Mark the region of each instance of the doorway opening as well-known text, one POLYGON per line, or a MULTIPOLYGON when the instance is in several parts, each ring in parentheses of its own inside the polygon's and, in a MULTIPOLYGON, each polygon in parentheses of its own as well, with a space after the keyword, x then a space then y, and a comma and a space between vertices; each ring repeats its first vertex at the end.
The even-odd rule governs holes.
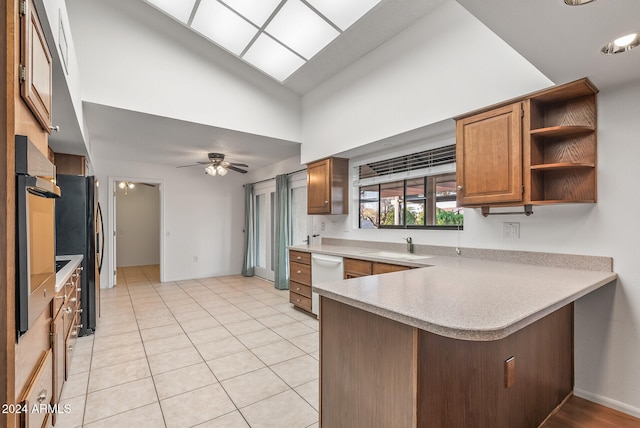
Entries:
POLYGON ((162 282, 164 277, 163 266, 164 243, 163 236, 164 222, 162 181, 128 177, 112 177, 109 181, 111 200, 109 206, 110 219, 109 244, 110 251, 109 266, 109 287, 122 284, 146 282, 155 283, 162 282))

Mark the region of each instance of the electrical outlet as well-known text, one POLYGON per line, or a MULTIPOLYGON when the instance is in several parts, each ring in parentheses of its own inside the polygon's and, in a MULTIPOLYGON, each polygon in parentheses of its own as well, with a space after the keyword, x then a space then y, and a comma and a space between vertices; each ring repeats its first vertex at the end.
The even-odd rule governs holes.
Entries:
POLYGON ((503 222, 503 238, 508 239, 519 239, 520 237, 520 223, 518 222, 503 222))

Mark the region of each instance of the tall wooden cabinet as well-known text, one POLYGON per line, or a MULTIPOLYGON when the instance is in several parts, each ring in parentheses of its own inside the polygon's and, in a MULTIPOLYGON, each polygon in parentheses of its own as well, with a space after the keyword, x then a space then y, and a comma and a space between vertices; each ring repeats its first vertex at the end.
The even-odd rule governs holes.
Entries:
POLYGON ((493 206, 538 205, 564 203, 597 202, 596 168, 597 164, 597 114, 596 95, 598 90, 587 78, 543 90, 472 114, 456 118, 457 170, 457 206, 493 206))
POLYGON ((348 214, 348 159, 342 158, 329 158, 307 164, 308 214, 348 214))

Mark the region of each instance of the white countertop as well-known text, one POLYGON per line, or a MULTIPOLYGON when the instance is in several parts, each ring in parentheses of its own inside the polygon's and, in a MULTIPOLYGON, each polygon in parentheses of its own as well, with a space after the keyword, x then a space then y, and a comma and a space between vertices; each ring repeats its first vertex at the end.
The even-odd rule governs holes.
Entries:
POLYGON ((55 291, 58 292, 65 284, 71 275, 82 261, 83 257, 82 255, 66 255, 62 256, 56 256, 55 261, 70 260, 61 270, 56 273, 56 286, 55 291))
MULTIPOLYGON (((482 260, 463 257, 436 256, 403 260, 404 254, 398 253, 399 258, 379 257, 380 250, 342 246, 312 245, 289 248, 295 250, 413 266, 418 268, 405 271, 312 285, 314 291, 321 295, 370 312, 443 336, 465 340, 484 341, 501 339, 555 311, 567 304, 616 279, 617 275, 612 272, 591 271, 482 260)), ((394 252, 384 251, 390 255, 394 252)))

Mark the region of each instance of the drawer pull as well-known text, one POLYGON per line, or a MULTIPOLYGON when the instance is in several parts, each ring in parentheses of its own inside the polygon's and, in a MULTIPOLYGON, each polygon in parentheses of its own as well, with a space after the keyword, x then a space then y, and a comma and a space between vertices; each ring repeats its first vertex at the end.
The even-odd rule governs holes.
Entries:
POLYGON ((298 303, 302 300, 298 298, 299 299, 296 299, 297 304, 298 303))
POLYGON ((298 288, 297 286, 296 291, 300 291, 301 290, 299 286, 298 288))
POLYGON ((67 314, 69 314, 73 311, 72 310, 70 307, 67 307, 65 308, 64 309, 67 314))
POLYGON ((72 346, 68 346, 68 352, 73 352, 73 347, 72 346))
POLYGON ((39 403, 42 403, 46 400, 48 391, 45 389, 43 389, 40 393, 37 399, 39 403))
POLYGON ((78 333, 77 334, 77 330, 76 332, 75 330, 71 332, 71 336, 74 337, 76 337, 78 333))
POLYGON ((83 311, 82 307, 80 310, 79 308, 76 312, 79 314, 81 314, 83 311))
POLYGON ((297 272, 298 275, 302 274, 302 273, 299 269, 297 272))
POLYGON ((56 296, 55 298, 57 299, 64 300, 65 298, 64 294, 63 296, 56 296))
POLYGON ((77 298, 76 297, 72 297, 70 300, 71 303, 75 303, 77 302, 77 298))
POLYGON ((297 256, 296 258, 297 260, 301 260, 303 258, 301 256, 297 256))

